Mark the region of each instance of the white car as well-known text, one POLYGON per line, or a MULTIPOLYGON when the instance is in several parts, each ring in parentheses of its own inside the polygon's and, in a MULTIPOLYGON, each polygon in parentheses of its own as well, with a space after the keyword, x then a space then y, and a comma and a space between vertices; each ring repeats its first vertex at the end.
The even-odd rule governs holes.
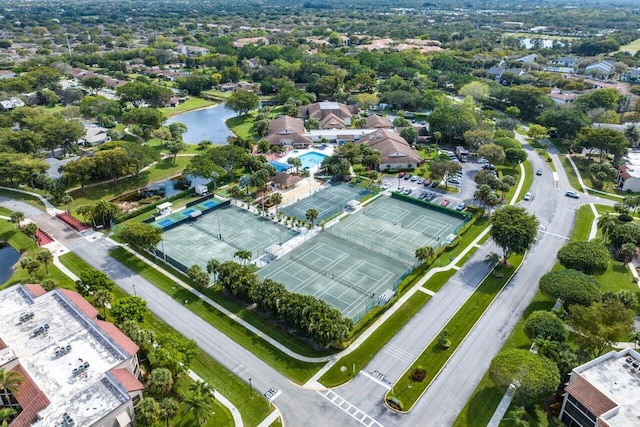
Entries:
POLYGON ((527 192, 524 197, 524 201, 530 201, 532 199, 532 195, 531 192, 527 192))
POLYGON ((381 187, 381 188, 385 189, 389 189, 391 186, 391 184, 389 183, 383 183, 381 187))

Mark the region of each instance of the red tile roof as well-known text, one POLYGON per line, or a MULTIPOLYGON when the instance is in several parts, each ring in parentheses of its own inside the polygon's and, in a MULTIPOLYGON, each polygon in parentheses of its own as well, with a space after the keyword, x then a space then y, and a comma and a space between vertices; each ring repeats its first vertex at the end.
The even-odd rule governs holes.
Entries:
POLYGON ((144 389, 144 386, 129 370, 122 368, 111 369, 110 372, 115 378, 128 392, 138 391, 144 389))
POLYGON ((46 294, 47 291, 43 289, 41 285, 37 284, 24 284, 23 286, 36 298, 45 294, 46 294))
POLYGON ((596 416, 599 416, 618 406, 618 405, 594 386, 581 376, 577 375, 565 388, 566 391, 575 398, 591 412, 596 416))
POLYGON ((0 350, 5 349, 3 348, 7 348, 7 346, 5 342, 0 338, 0 350))
POLYGON ((138 345, 134 342, 122 332, 113 324, 105 321, 96 320, 97 325, 106 333, 130 356, 134 356, 139 349, 138 345))
POLYGON ((76 292, 66 289, 60 289, 60 291, 68 297, 74 305, 75 305, 82 311, 90 318, 93 319, 97 318, 99 313, 97 309, 90 304, 83 296, 76 292))
POLYGON ((19 371, 25 380, 19 386, 15 396, 23 411, 17 416, 11 424, 12 427, 27 427, 37 420, 37 413, 49 406, 50 402, 46 396, 39 388, 27 372, 21 365, 17 365, 13 370, 19 371))

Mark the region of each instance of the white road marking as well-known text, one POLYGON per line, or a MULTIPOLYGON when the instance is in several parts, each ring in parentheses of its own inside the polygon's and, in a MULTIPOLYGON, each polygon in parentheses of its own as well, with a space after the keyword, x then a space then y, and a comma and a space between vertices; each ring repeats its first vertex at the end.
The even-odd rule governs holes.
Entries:
POLYGON ((405 363, 411 363, 415 359, 414 355, 392 344, 387 344, 383 349, 383 351, 405 363))
POLYGON ((553 233, 541 230, 542 233, 550 235, 554 237, 566 240, 570 240, 570 238, 568 237, 553 233))
POLYGON ((326 399, 363 425, 370 427, 384 427, 384 426, 362 411, 342 398, 333 391, 331 390, 317 391, 317 393, 321 395, 326 399))
POLYGON ((432 296, 435 295, 435 292, 423 287, 418 288, 418 290, 422 292, 432 296))
POLYGON ((360 375, 361 374, 378 384, 388 390, 392 389, 391 388, 391 386, 383 382, 377 378, 365 371, 360 371, 360 375))

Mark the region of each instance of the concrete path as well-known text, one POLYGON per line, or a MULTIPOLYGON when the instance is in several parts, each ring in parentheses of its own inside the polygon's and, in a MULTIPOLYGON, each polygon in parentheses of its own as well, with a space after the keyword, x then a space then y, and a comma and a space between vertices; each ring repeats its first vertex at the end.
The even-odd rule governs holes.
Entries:
POLYGON ((59 213, 63 212, 63 211, 54 207, 47 199, 40 195, 36 193, 15 188, 9 187, 0 186, 0 189, 8 191, 11 191, 29 195, 37 198, 43 203, 45 207, 47 212, 52 216, 54 216, 59 213))
MULTIPOLYGON (((224 396, 217 391, 212 389, 211 393, 217 401, 218 401, 230 411, 232 415, 234 422, 235 427, 242 427, 244 426, 242 418, 237 408, 224 396)), ((188 375, 192 380, 196 381, 200 381, 204 382, 204 380, 194 372, 191 370, 189 370, 188 375)), ((278 412, 273 412, 275 413, 279 416, 278 412)))
POLYGON ((503 396, 499 404, 486 427, 499 427, 499 426, 511 403, 516 389, 514 384, 510 384, 506 392, 503 396))
POLYGON ((588 238, 589 241, 594 239, 597 235, 598 227, 598 220, 601 216, 598 212, 596 208, 594 203, 590 203, 589 205, 594 215, 594 219, 592 223, 588 238))
POLYGON ((615 194, 606 192, 589 187, 585 184, 577 167, 577 166, 569 154, 567 154, 566 157, 570 163, 579 182, 582 188, 582 190, 585 194, 589 194, 591 192, 602 194, 607 196, 619 198, 622 200, 625 197, 615 194))

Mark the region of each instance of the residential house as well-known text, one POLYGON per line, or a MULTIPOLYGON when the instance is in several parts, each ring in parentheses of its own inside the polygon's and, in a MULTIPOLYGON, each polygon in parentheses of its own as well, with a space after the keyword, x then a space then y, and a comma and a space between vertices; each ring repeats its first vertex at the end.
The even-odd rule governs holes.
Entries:
POLYGON ((568 68, 575 69, 576 66, 580 58, 574 57, 565 56, 563 57, 558 58, 552 62, 554 64, 560 67, 564 67, 568 68))
POLYGON ((625 164, 621 165, 618 169, 618 176, 616 181, 619 188, 623 191, 640 192, 640 151, 634 150, 630 150, 626 158, 627 160, 625 164))
POLYGON ((635 83, 640 83, 640 68, 630 68, 627 72, 623 73, 620 77, 620 80, 624 82, 635 83))
POLYGON ((19 372, 25 380, 19 385, 16 393, 12 393, 7 406, 19 409, 19 415, 11 422, 11 427, 44 426, 101 426, 118 427, 133 426, 135 421, 134 406, 141 399, 144 386, 139 380, 141 376, 137 355, 139 347, 112 324, 98 319, 98 311, 78 293, 64 289, 57 289, 47 292, 39 285, 13 285, 0 292, 0 366, 3 370, 19 372))
POLYGON ((568 383, 565 388, 565 392, 559 418, 567 427, 590 427, 637 426, 640 419, 640 354, 636 351, 628 348, 620 351, 612 351, 573 369, 568 383))
POLYGON ((342 129, 346 128, 346 124, 344 120, 333 113, 331 113, 319 120, 320 129, 342 129))
POLYGON ((580 94, 576 92, 571 91, 567 92, 563 92, 560 88, 554 87, 548 95, 555 103, 560 104, 568 104, 574 102, 578 98, 580 94))
POLYGON ((527 74, 524 70, 516 68, 507 68, 507 65, 505 61, 501 61, 497 66, 492 67, 487 70, 487 74, 489 78, 493 78, 497 83, 505 84, 509 84, 509 81, 504 78, 506 73, 515 77, 519 77, 527 74))
POLYGON ((380 116, 376 114, 366 117, 366 122, 365 127, 369 129, 393 129, 392 123, 385 117, 380 116))
POLYGON ((85 125, 85 134, 78 142, 79 145, 91 146, 95 146, 111 141, 111 139, 106 128, 98 126, 91 124, 93 125, 85 125))
POLYGON ((239 39, 233 42, 233 46, 239 49, 245 46, 246 45, 267 45, 269 44, 269 40, 265 37, 259 37, 245 38, 239 39))
POLYGON ((0 101, 0 105, 4 111, 9 111, 15 109, 13 108, 21 107, 25 106, 25 104, 20 98, 16 97, 11 97, 8 99, 0 101))
POLYGON ((176 46, 175 51, 177 53, 192 57, 193 56, 202 56, 206 55, 210 53, 210 49, 198 46, 186 45, 180 44, 176 46))
POLYGON ((603 60, 604 61, 599 61, 589 65, 585 69, 585 74, 598 77, 607 78, 612 75, 615 71, 615 66, 613 61, 603 60))
POLYGON ((264 139, 268 141, 272 146, 277 146, 297 148, 308 148, 312 143, 311 138, 305 135, 304 121, 300 119, 287 116, 282 116, 269 122, 268 134, 264 139))
POLYGON ((331 114, 343 121, 346 127, 350 125, 352 117, 359 112, 358 107, 351 105, 347 105, 337 102, 327 101, 323 101, 299 107, 298 113, 300 118, 307 119, 315 118, 321 121, 331 114))
POLYGON ((398 134, 388 129, 380 129, 362 136, 360 143, 364 143, 381 153, 381 157, 378 167, 379 170, 393 169, 405 169, 416 168, 424 161, 418 152, 409 146, 405 139, 398 134))
POLYGON ((531 54, 524 56, 517 59, 514 61, 520 62, 524 64, 531 64, 535 62, 538 56, 537 54, 531 54))

